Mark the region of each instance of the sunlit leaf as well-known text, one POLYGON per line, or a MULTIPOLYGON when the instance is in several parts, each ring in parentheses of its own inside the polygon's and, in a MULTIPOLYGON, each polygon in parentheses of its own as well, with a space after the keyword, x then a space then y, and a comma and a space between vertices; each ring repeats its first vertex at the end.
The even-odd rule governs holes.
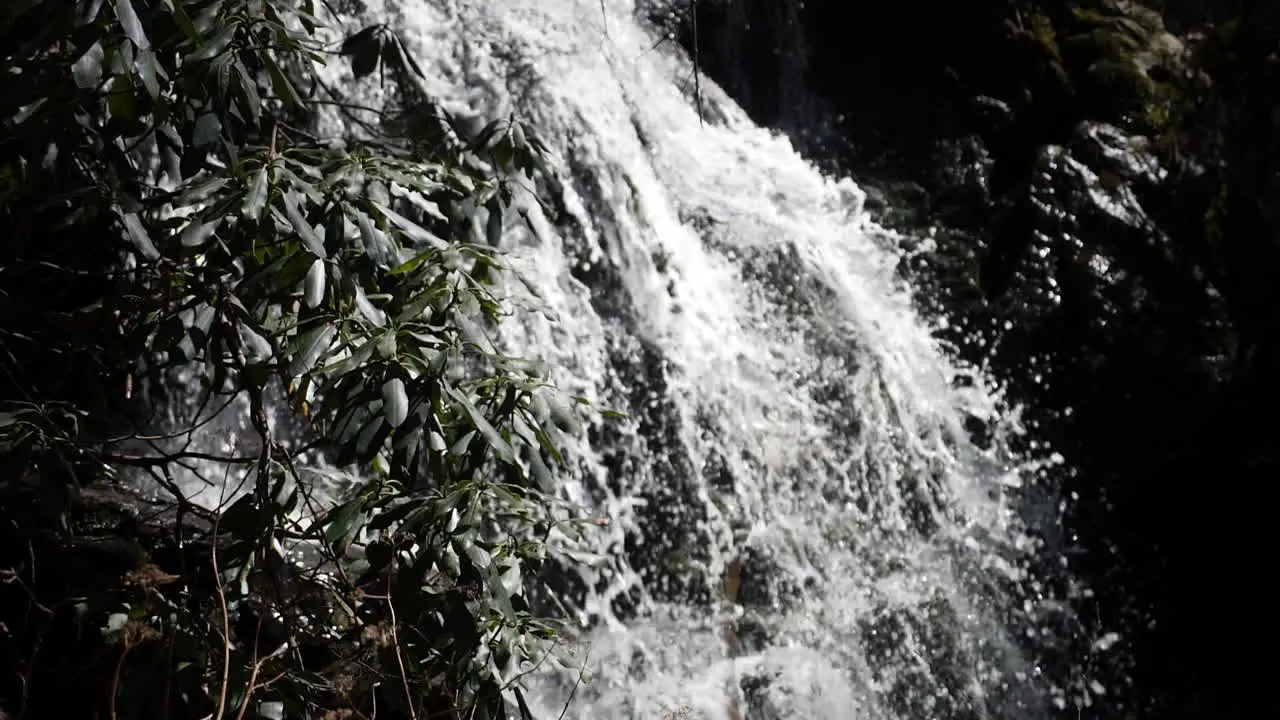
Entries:
POLYGON ((514 462, 514 452, 510 445, 464 393, 451 386, 446 386, 446 392, 452 397, 463 407, 474 426, 483 436, 498 457, 507 462, 514 462))
POLYGON ((185 36, 191 39, 196 39, 199 35, 190 17, 187 13, 184 5, 181 1, 169 0, 162 0, 162 4, 171 12, 178 27, 183 32, 185 36))
POLYGON ((79 26, 90 24, 96 20, 104 3, 104 0, 79 0, 76 9, 76 24, 79 26))
POLYGON ((326 375, 337 377, 360 368, 366 364, 374 355, 376 343, 366 341, 354 350, 349 357, 322 368, 321 372, 326 375))
POLYGON ((268 186, 268 169, 264 167, 256 171, 246 193, 242 207, 242 214, 247 218, 257 218, 261 216, 267 202, 268 186))
POLYGON ((125 34, 136 47, 144 50, 149 48, 150 44, 141 22, 130 0, 115 0, 116 15, 125 34))
POLYGON ((358 498, 341 505, 330 517, 329 522, 324 525, 324 535, 326 540, 336 552, 343 553, 359 532, 367 518, 363 498, 358 498))
POLYGON ((49 98, 40 98, 20 108, 16 114, 12 116, 11 121, 14 125, 20 125, 24 123, 37 113, 47 102, 49 98))
POLYGON ((399 378, 392 378, 383 384, 381 390, 385 417, 387 421, 393 428, 401 425, 407 417, 408 411, 408 398, 403 380, 399 378))
POLYGON ((255 123, 260 121, 262 114, 262 100, 257 89, 255 81, 251 78, 247 69, 243 63, 235 62, 234 66, 239 82, 239 93, 243 108, 247 111, 249 120, 255 123))
POLYGON ((92 44, 78 60, 72 65, 72 74, 77 86, 82 89, 88 89, 97 87, 104 77, 103 64, 106 55, 102 45, 100 41, 92 44))
POLYGON ((293 111, 301 111, 304 107, 304 103, 291 83, 279 66, 275 62, 268 59, 265 63, 274 91, 277 97, 284 102, 286 108, 293 111))
POLYGON ((180 236, 180 243, 183 247, 196 248, 203 246, 215 233, 222 221, 219 217, 207 222, 194 222, 189 224, 180 236))
POLYGON ((130 239, 137 250, 145 259, 153 261, 159 259, 160 254, 138 217, 135 213, 121 213, 120 217, 130 239))
POLYGON ((239 26, 229 23, 221 28, 216 35, 196 45, 196 49, 188 56, 187 61, 198 62, 210 60, 224 52, 235 38, 239 26))
POLYGON ((415 241, 426 243, 438 249, 448 248, 448 243, 410 220, 400 215, 384 205, 376 203, 370 203, 393 224, 415 241))
POLYGON ((304 333, 299 337, 296 345, 293 349, 293 358, 288 369, 289 374, 295 378, 311 371, 330 348, 337 329, 327 324, 312 329, 304 333))
POLYGON ((327 254, 323 242, 316 233, 314 228, 303 215, 300 209, 300 196, 296 191, 290 190, 284 194, 283 199, 286 214, 292 226, 300 239, 310 252, 320 258, 326 258, 327 254))
POLYGON ((400 275, 410 273, 417 269, 429 258, 435 253, 434 249, 417 254, 409 260, 396 267, 389 271, 388 275, 400 275))
POLYGON ((304 281, 304 304, 309 308, 314 308, 320 305, 324 297, 326 282, 326 268, 324 260, 317 258, 312 264, 304 281))
MULTIPOLYGON (((0 187, 15 213, 18 246, 39 250, 44 237, 76 239, 59 251, 86 282, 49 293, 49 313, 61 313, 68 296, 97 302, 58 322, 68 331, 38 338, 55 375, 83 357, 99 382, 89 392, 150 404, 117 378, 165 378, 180 366, 183 380, 172 388, 218 421, 202 428, 230 451, 247 434, 233 461, 155 462, 157 484, 178 470, 181 489, 200 489, 191 477, 231 490, 237 499, 215 528, 189 536, 198 554, 216 540, 229 614, 273 606, 298 648, 335 647, 327 632, 355 642, 362 677, 407 682, 418 704, 387 707, 383 713, 431 717, 433 697, 472 698, 475 717, 509 717, 524 697, 497 690, 550 648, 525 599, 553 511, 536 487, 554 490, 565 418, 544 399, 535 362, 507 356, 494 325, 524 308, 503 295, 501 242, 510 198, 502 158, 530 168, 544 149, 509 118, 489 126, 481 155, 469 148, 450 116, 428 101, 405 115, 410 138, 387 137, 376 124, 314 122, 307 111, 312 97, 332 98, 334 113, 365 114, 343 105, 345 86, 318 83, 333 29, 317 0, 74 0, 58 11, 53 0, 17 0, 33 32, 11 32, 12 106, 3 120, 13 161, 0 169, 0 187), (274 587, 282 557, 302 535, 332 573, 288 573, 288 587, 274 587), (397 661, 362 632, 388 627, 393 609, 401 632, 397 661), (356 471, 338 483, 311 475, 313 448, 323 451, 322 465, 356 471), (236 400, 220 408, 210 390, 236 400), (101 347, 118 332, 121 346, 101 347)), ((242 628, 223 629, 208 576, 178 594, 111 588, 109 603, 126 602, 124 632, 155 625, 175 673, 174 700, 192 717, 215 713, 224 681, 228 716, 256 713, 283 697, 286 715, 303 717, 334 700, 304 678, 293 651, 270 657, 251 704, 253 659, 242 628), (233 653, 225 677, 203 672, 226 649, 233 653)), ((419 104, 421 68, 391 28, 376 24, 348 38, 342 48, 357 78, 381 72, 389 86, 378 102, 419 104)), ((3 442, 42 443, 49 428, 76 438, 75 424, 6 406, 0 420, 3 442)), ((121 655, 121 714, 134 710, 136 679, 151 671, 152 652, 121 655)), ((30 465, 48 456, 82 458, 76 447, 33 447, 30 465)), ((101 627, 118 608, 85 605, 86 627, 101 627)), ((357 687, 350 699, 373 698, 371 687, 357 687)), ((5 353, 32 343, 14 335, 5 353)), ((155 451, 187 444, 181 437, 155 451)))
POLYGON ((144 87, 152 99, 159 98, 160 90, 158 76, 161 72, 157 64, 156 58, 149 48, 142 48, 137 54, 135 60, 135 66, 144 87))

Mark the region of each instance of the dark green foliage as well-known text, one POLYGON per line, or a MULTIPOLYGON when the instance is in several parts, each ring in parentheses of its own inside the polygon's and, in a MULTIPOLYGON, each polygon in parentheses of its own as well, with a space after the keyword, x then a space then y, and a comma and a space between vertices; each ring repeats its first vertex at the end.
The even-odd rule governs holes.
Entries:
MULTIPOLYGON (((514 186, 541 168, 539 141, 515 121, 496 121, 469 143, 449 132, 418 139, 316 137, 313 69, 334 54, 315 39, 325 22, 311 0, 25 0, 0 7, 0 453, 4 544, 9 596, 38 619, 8 637, 0 709, 16 717, 98 713, 120 718, 257 717, 279 702, 286 717, 501 717, 527 714, 518 681, 554 649, 554 629, 530 610, 526 586, 546 554, 548 534, 574 516, 550 495, 562 437, 576 428, 574 405, 549 388, 539 364, 502 354, 490 334, 508 310, 491 281, 510 272, 494 245, 514 186), (55 549, 88 521, 89 496, 124 462, 175 491, 167 469, 191 455, 125 456, 103 439, 136 436, 133 388, 178 366, 196 366, 212 394, 246 393, 262 450, 255 458, 197 458, 249 470, 250 490, 213 514, 176 497, 177 524, 133 518, 115 531, 130 550, 117 568, 64 586, 46 581, 68 562, 55 549), (273 434, 263 405, 275 384, 304 412, 318 441, 370 478, 334 507, 316 508, 293 451, 273 434), (327 563, 328 574, 297 575, 282 551, 299 543, 327 563), (463 206, 482 207, 490 214, 484 243, 458 236, 463 206), (31 493, 47 506, 48 518, 19 517, 31 493), (54 637, 58 652, 40 651, 54 637)), ((396 35, 379 26, 358 33, 341 45, 357 77, 390 70, 393 82, 410 85, 420 70, 396 35)))

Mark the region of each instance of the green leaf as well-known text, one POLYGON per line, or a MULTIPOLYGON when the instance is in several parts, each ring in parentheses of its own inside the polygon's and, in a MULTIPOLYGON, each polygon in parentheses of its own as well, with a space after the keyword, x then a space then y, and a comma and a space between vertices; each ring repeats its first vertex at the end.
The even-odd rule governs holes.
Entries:
POLYGON ((192 142, 195 147, 202 148, 214 144, 220 137, 222 130, 222 120, 215 112, 206 112, 196 120, 192 136, 192 142))
POLYGON ((503 208, 501 203, 496 196, 487 204, 488 216, 486 224, 486 239, 489 245, 496 248, 500 246, 503 230, 503 208))
POLYGON ((175 22, 186 36, 190 39, 194 40, 199 38, 200 34, 195 27, 187 13, 183 2, 174 2, 174 0, 161 0, 165 7, 170 11, 174 18, 175 22))
POLYGON ((517 702, 518 709, 520 713, 520 720, 534 720, 534 716, 526 700, 522 691, 519 686, 514 686, 513 692, 517 702))
POLYGON ((101 10, 104 0, 81 0, 77 3, 76 16, 76 22, 77 26, 82 26, 90 24, 96 20, 101 10))
POLYGON ((324 525, 324 538, 337 554, 344 553, 363 527, 367 519, 363 498, 356 498, 339 507, 324 525))
POLYGON ((464 408, 473 425, 483 436, 498 457, 508 463, 514 463, 515 459, 513 449, 510 445, 483 415, 466 394, 446 383, 445 390, 452 397, 464 408))
POLYGON ((413 240, 426 243, 437 249, 444 249, 450 246, 447 242, 426 230, 412 221, 405 218, 384 205, 371 201, 371 205, 382 213, 390 222, 398 227, 413 240))
POLYGON ((371 341, 366 341, 351 352, 350 356, 342 360, 322 368, 320 372, 335 379, 355 369, 368 361, 373 356, 376 344, 371 341))
POLYGON ((238 23, 229 23, 223 26, 215 36, 197 45, 196 49, 186 58, 191 62, 199 62, 209 60, 221 54, 234 40, 238 27, 238 23))
POLYGON ((260 218, 266 206, 269 186, 268 181, 268 172, 266 167, 257 170, 246 193, 242 207, 242 215, 250 220, 260 218))
POLYGON ((154 261, 160 258, 160 254, 140 220, 136 213, 118 213, 130 239, 135 247, 144 258, 149 261, 154 261))
MULTIPOLYGON (((301 194, 310 202, 316 205, 322 204, 325 199, 324 194, 311 182, 291 170, 286 166, 282 165, 277 167, 276 180, 283 185, 290 186, 293 191, 301 194)), ((311 176, 316 172, 313 167, 299 163, 292 162, 286 157, 284 162, 303 170, 303 174, 311 176)))
POLYGON ((269 513, 264 511, 259 505, 255 496, 250 493, 241 496, 221 514, 219 521, 220 528, 224 531, 233 533, 236 537, 255 537, 261 534, 262 529, 269 520, 269 513))
POLYGON ((390 565, 394 557, 390 544, 384 541, 376 541, 367 545, 365 549, 365 556, 372 572, 377 572, 390 565))
POLYGON ((301 212, 299 194, 293 189, 284 194, 283 198, 286 214, 302 243, 315 255, 320 258, 326 258, 327 254, 323 242, 301 212))
POLYGON ((248 352, 248 359, 253 362, 262 362, 270 359, 273 354, 273 350, 269 341, 248 325, 241 322, 238 327, 242 343, 248 352))
POLYGON ((326 220, 325 231, 325 239, 332 246, 340 248, 345 247, 346 233, 346 215, 341 205, 337 205, 331 209, 326 220))
POLYGON ((530 454, 530 470, 537 485, 542 491, 550 493, 555 490, 554 476, 550 469, 542 458, 540 454, 535 451, 530 454))
POLYGON ((203 247, 215 233, 222 221, 219 217, 209 222, 192 222, 184 229, 180 237, 180 243, 183 247, 194 248, 203 247))
POLYGON ((10 119, 14 126, 21 125, 33 116, 40 108, 44 106, 48 99, 47 97, 42 97, 20 108, 18 112, 10 119))
POLYGON ((135 66, 144 87, 152 99, 159 98, 160 90, 157 76, 162 72, 158 69, 155 56, 149 48, 142 48, 137 54, 135 60, 135 66))
POLYGON ((292 84, 276 62, 268 58, 265 62, 266 68, 271 81, 273 90, 278 98, 284 103, 286 109, 296 112, 304 111, 304 103, 292 84))
POLYGON ((262 272, 255 276, 255 282, 263 284, 274 292, 291 292, 305 277, 313 263, 315 256, 306 252, 299 252, 282 257, 262 272))
POLYGON ((255 123, 259 122, 262 114, 262 101, 255 82, 250 76, 248 71, 243 63, 237 62, 233 64, 239 79, 240 96, 250 120, 255 123))
POLYGON ((368 215, 356 209, 353 209, 357 225, 366 254, 376 262, 383 263, 391 259, 394 248, 391 242, 382 231, 375 227, 368 215))
POLYGON ((358 80, 368 76, 376 71, 381 60, 382 48, 382 39, 380 35, 381 26, 371 26, 346 39, 341 47, 341 54, 351 57, 353 76, 358 80))
POLYGON ((340 54, 345 55, 350 55, 355 53, 362 47, 373 41, 375 33, 382 27, 378 25, 374 25, 365 28, 345 39, 340 49, 340 54))
POLYGON ((363 427, 358 435, 355 446, 355 460, 362 464, 372 462, 374 458, 382 449, 393 428, 385 420, 384 416, 373 416, 365 427, 363 427))
POLYGON ((228 178, 215 175, 204 181, 197 184, 190 185, 184 189, 179 197, 179 202, 189 205, 198 205, 207 200, 229 183, 228 178))
POLYGON ((138 49, 148 49, 150 44, 139 18, 134 9, 130 0, 116 0, 115 4, 117 17, 125 34, 138 49))
POLYGON ((105 51, 100 41, 95 43, 72 65, 72 76, 78 88, 85 89, 91 89, 97 87, 102 80, 104 74, 103 63, 105 56, 105 51))
MULTIPOLYGON (((339 452, 343 457, 339 464, 352 462, 355 452, 355 440, 361 428, 367 423, 371 416, 368 406, 362 402, 356 402, 339 412, 330 435, 337 443, 339 452)), ((349 379, 362 390, 361 378, 353 375, 343 380, 349 379)), ((377 418, 380 423, 382 418, 377 418)))
POLYGON ((382 334, 376 342, 377 352, 382 359, 389 361, 395 361, 397 353, 397 334, 393 329, 382 334))
POLYGON ((426 260, 437 252, 434 250, 428 250, 414 256, 414 257, 389 271, 388 274, 392 276, 406 274, 412 272, 422 265, 426 260))
POLYGON ((457 457, 461 457, 465 455, 472 441, 477 436, 477 431, 472 430, 468 432, 452 444, 448 449, 448 453, 452 456, 457 457))
POLYGON ((293 357, 288 369, 290 376, 298 377, 310 372, 321 358, 329 349, 336 332, 336 327, 326 324, 307 331, 299 337, 293 350, 293 357))
POLYGON ((211 64, 213 73, 216 81, 216 85, 219 93, 223 99, 229 99, 230 91, 230 84, 233 65, 238 64, 238 59, 234 53, 229 53, 216 58, 211 64))
POLYGON ((383 403, 384 416, 391 427, 399 427, 404 421, 408 414, 408 399, 404 383, 400 378, 392 378, 382 385, 381 392, 383 403))
POLYGON ((408 499, 395 505, 388 510, 376 514, 368 523, 371 530, 381 530, 386 529, 402 521, 410 514, 423 508, 425 504, 419 499, 408 499))
POLYGON ((492 572, 489 576, 489 586, 500 609, 506 616, 513 616, 515 612, 512 603, 512 598, 518 595, 522 587, 522 580, 518 562, 513 564, 502 572, 492 572))
POLYGON ((320 305, 323 300, 326 284, 326 268, 324 260, 317 258, 310 268, 304 281, 304 305, 309 308, 314 308, 320 305))
MULTIPOLYGON (((116 76, 110 90, 107 94, 108 109, 112 120, 121 121, 136 121, 138 116, 136 106, 134 88, 129 84, 129 79, 122 76, 116 76)), ((133 127, 137 123, 128 123, 128 127, 133 127)))
POLYGON ((414 59, 411 54, 405 46, 402 39, 397 35, 393 37, 399 55, 404 62, 405 66, 409 68, 415 75, 421 78, 426 77, 422 69, 414 59))
POLYGON ((481 637, 476 627, 476 620, 468 606, 465 598, 460 591, 453 589, 446 593, 447 610, 445 615, 446 621, 445 631, 456 638, 467 648, 474 647, 480 643, 481 637))
POLYGON ((441 284, 430 287, 402 306, 400 312, 395 319, 396 324, 402 324, 420 319, 420 317, 432 303, 449 292, 449 286, 441 284))

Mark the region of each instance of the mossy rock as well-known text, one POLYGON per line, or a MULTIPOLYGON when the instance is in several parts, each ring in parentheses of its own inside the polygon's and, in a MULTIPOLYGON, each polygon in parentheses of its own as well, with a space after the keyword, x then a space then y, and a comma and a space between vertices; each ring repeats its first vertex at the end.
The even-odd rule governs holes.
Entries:
POLYGON ((1101 115, 1113 117, 1141 110, 1149 104, 1155 96, 1156 83, 1143 70, 1132 62, 1120 59, 1104 59, 1093 63, 1077 82, 1083 94, 1095 104, 1101 115))
POLYGON ((1079 90, 1085 113, 1093 119, 1122 123, 1140 128, 1159 127, 1161 112, 1151 112, 1152 105, 1168 105, 1167 89, 1152 76, 1176 75, 1181 68, 1184 56, 1182 43, 1167 31, 1159 13, 1138 3, 1110 0, 1090 7, 1074 7, 1062 21, 1060 46, 1074 86, 1079 90))

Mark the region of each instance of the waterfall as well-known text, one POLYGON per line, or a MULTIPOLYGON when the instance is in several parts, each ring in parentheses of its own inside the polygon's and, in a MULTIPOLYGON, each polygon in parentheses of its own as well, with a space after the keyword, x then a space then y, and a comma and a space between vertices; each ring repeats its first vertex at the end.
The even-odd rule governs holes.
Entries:
MULTIPOLYGON (((513 352, 547 360, 562 388, 629 417, 592 426, 577 449, 563 492, 610 521, 593 540, 600 561, 565 569, 547 602, 575 622, 571 651, 585 658, 588 675, 536 678, 541 715, 589 719, 683 717, 943 720, 1048 717, 1064 700, 1034 656, 1057 606, 1027 571, 1053 518, 1030 522, 1041 465, 1007 450, 1019 420, 981 374, 951 361, 895 272, 902 258, 897 237, 869 221, 856 185, 821 174, 783 138, 757 126, 677 48, 647 30, 634 0, 364 0, 349 30, 381 21, 400 33, 426 74, 426 91, 454 115, 483 121, 512 113, 532 125, 549 148, 558 179, 548 187, 554 214, 527 207, 528 222, 509 222, 503 242, 549 312, 516 314, 503 332, 513 352)), ((329 80, 369 106, 383 102, 377 80, 357 83, 336 63, 329 80)))

